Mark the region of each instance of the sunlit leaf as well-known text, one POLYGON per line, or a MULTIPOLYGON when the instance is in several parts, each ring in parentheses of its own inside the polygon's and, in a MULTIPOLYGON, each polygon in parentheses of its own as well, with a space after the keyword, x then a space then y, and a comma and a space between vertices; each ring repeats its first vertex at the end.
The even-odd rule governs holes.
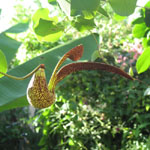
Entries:
POLYGON ((142 43, 142 44, 144 48, 149 47, 150 47, 150 39, 148 38, 143 38, 142 43))
POLYGON ((137 71, 139 74, 147 70, 150 66, 150 47, 149 47, 147 48, 146 48, 142 54, 140 56, 137 61, 136 66, 137 71))
MULTIPOLYGON (((4 54, 0 49, 0 72, 6 73, 7 71, 7 62, 4 54)), ((0 79, 3 75, 0 74, 0 79)))
POLYGON ((136 24, 133 29, 132 32, 133 36, 137 38, 140 38, 144 36, 147 28, 145 24, 146 23, 141 23, 143 24, 136 24))
POLYGON ((64 30, 63 26, 58 23, 58 21, 57 17, 50 18, 49 15, 49 10, 45 8, 41 8, 43 9, 38 9, 34 15, 32 21, 33 19, 33 28, 39 41, 46 41, 51 42, 49 41, 53 42, 58 40, 62 35, 64 30))
POLYGON ((125 17, 127 16, 121 16, 117 14, 114 14, 113 18, 117 21, 121 21, 127 18, 125 17))

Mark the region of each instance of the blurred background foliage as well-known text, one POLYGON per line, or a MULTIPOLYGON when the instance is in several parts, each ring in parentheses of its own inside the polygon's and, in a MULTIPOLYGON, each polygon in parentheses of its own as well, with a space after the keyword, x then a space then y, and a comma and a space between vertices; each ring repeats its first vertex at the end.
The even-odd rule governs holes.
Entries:
MULTIPOLYGON (((149 67, 142 69, 140 61, 137 67, 136 62, 139 56, 146 60, 146 55, 142 56, 143 49, 149 48, 149 15, 143 15, 144 12, 149 13, 149 10, 139 8, 136 13, 140 14, 135 21, 132 16, 127 18, 115 14, 110 6, 105 1, 101 1, 102 5, 105 10, 99 8, 103 15, 96 15, 92 10, 90 15, 85 10, 84 13, 79 10, 73 11, 73 15, 78 13, 83 15, 77 17, 71 23, 55 0, 48 0, 53 7, 51 7, 51 15, 55 14, 60 22, 63 21, 67 27, 59 39, 52 42, 41 40, 39 43, 31 24, 25 32, 15 34, 9 33, 9 36, 21 43, 15 58, 12 59, 8 67, 10 69, 23 63, 58 45, 63 44, 73 39, 93 33, 98 33, 100 38, 97 42, 99 49, 95 50, 91 58, 92 61, 108 63, 119 67, 123 69, 143 81, 144 83, 136 81, 129 81, 116 75, 98 71, 83 71, 72 74, 59 84, 56 90, 57 97, 57 101, 49 108, 38 110, 31 107, 26 107, 9 110, 0 113, 0 149, 5 150, 11 149, 14 150, 38 150, 87 150, 150 150, 150 114, 150 95, 148 86, 150 82, 149 78, 150 74, 149 67), (140 75, 136 72, 143 72, 143 71, 148 70, 140 75), (142 34, 140 26, 144 26, 142 29, 142 34), (82 28, 80 23, 83 23, 82 28)), ((16 4, 14 8, 16 13, 9 22, 11 26, 20 23, 25 23, 30 22, 37 9, 43 8, 43 4, 38 0, 34 0, 34 7, 24 7, 24 0, 18 1, 16 0, 16 4)), ((59 26, 65 26, 60 23, 59 26)))

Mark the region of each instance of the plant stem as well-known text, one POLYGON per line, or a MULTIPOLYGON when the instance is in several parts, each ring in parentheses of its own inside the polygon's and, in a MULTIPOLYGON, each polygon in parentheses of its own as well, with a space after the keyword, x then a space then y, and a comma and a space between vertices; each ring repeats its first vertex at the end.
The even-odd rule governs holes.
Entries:
POLYGON ((33 75, 39 68, 44 68, 44 64, 40 64, 40 65, 33 70, 33 71, 26 75, 22 77, 18 77, 14 76, 1 72, 0 73, 1 74, 12 79, 17 80, 24 80, 29 77, 33 75))

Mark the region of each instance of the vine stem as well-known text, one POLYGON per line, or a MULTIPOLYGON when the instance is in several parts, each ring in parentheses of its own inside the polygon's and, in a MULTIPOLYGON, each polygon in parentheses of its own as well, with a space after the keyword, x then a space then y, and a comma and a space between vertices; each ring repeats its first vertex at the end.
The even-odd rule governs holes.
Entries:
POLYGON ((101 57, 103 61, 107 64, 107 62, 104 57, 105 56, 101 55, 101 51, 100 48, 99 43, 96 38, 94 34, 90 29, 89 31, 93 37, 97 45, 99 55, 100 59, 101 57))
POLYGON ((45 68, 44 64, 40 64, 40 65, 33 70, 33 71, 26 75, 22 77, 18 77, 14 76, 1 72, 0 73, 1 74, 12 79, 17 80, 24 80, 29 77, 33 75, 39 68, 45 68))

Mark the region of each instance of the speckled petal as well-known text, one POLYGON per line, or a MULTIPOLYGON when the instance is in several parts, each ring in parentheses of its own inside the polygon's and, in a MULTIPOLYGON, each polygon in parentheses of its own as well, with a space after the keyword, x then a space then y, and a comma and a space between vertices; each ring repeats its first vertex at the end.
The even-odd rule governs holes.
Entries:
POLYGON ((27 89, 27 97, 28 101, 33 107, 38 108, 44 108, 48 107, 53 104, 55 100, 55 96, 54 92, 51 92, 49 91, 47 86, 45 73, 44 68, 40 68, 33 76, 30 81, 27 89))

